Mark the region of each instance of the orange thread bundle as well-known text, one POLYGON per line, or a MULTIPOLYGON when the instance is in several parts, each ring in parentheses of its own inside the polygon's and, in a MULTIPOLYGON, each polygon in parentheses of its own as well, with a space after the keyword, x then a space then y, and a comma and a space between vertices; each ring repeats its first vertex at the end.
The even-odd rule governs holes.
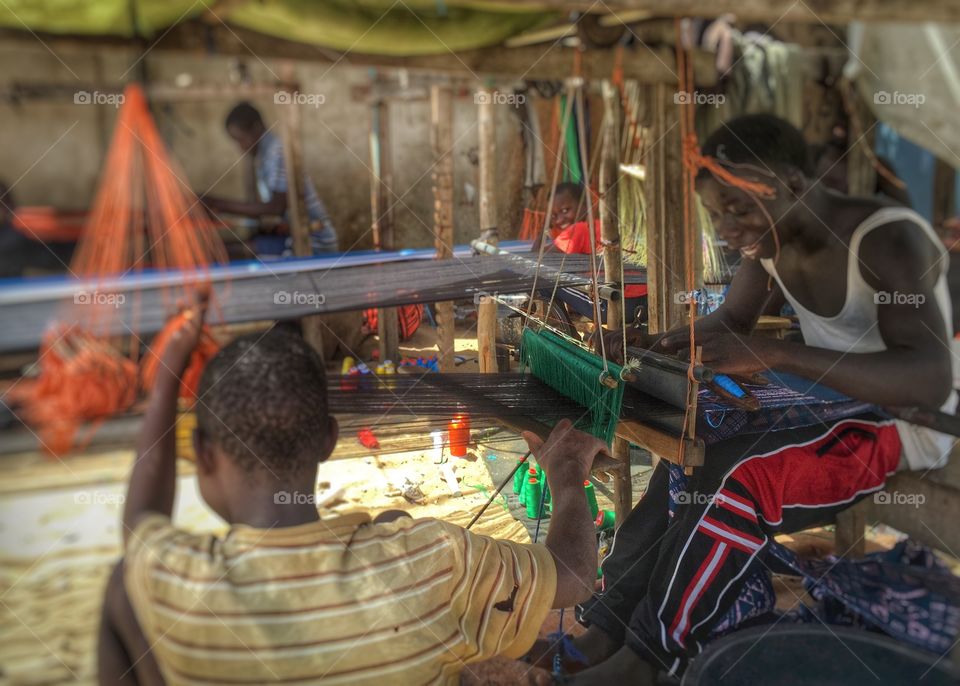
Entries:
MULTIPOLYGON (((197 345, 193 352, 189 363, 181 378, 179 397, 191 403, 196 400, 200 379, 206 364, 219 350, 219 345, 212 335, 208 327, 204 325, 197 345)), ((164 352, 172 337, 186 321, 186 315, 181 313, 171 318, 153 340, 150 351, 143 359, 141 365, 141 385, 146 392, 152 390, 164 352)))
MULTIPOLYGON (((71 267, 72 275, 97 279, 142 271, 145 267, 182 270, 181 290, 195 292, 210 288, 205 273, 212 262, 226 262, 226 251, 215 224, 184 180, 186 176, 168 152, 154 122, 143 90, 136 83, 127 86, 90 214, 71 267)), ((139 345, 130 344, 130 360, 94 334, 109 330, 104 324, 119 311, 114 307, 86 307, 83 318, 85 333, 75 327, 48 338, 40 349, 40 377, 23 381, 7 394, 25 421, 38 428, 47 450, 57 455, 69 451, 80 424, 102 420, 133 405, 139 390, 137 360, 139 345)), ((182 397, 194 398, 202 367, 219 348, 207 330, 183 379, 182 397)), ((148 356, 141 374, 146 388, 153 384, 160 353, 181 320, 175 316, 154 340, 155 355, 148 356)))
POLYGON ((127 86, 85 233, 70 269, 77 275, 99 277, 141 270, 147 266, 205 272, 209 263, 226 261, 226 251, 212 220, 185 181, 186 176, 167 150, 150 112, 143 90, 136 83, 127 86))
POLYGON ((46 451, 54 455, 60 455, 70 450, 80 425, 89 422, 96 423, 82 444, 89 440, 101 421, 128 408, 136 401, 137 379, 137 365, 110 346, 75 328, 52 331, 41 346, 39 362, 40 372, 36 378, 22 380, 7 393, 8 402, 17 406, 20 417, 38 429, 40 439, 46 451))

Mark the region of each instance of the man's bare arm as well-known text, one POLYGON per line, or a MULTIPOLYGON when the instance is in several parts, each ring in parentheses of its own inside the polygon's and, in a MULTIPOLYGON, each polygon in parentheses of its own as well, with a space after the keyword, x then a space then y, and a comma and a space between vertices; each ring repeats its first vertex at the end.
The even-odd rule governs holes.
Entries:
POLYGON ((951 354, 944 321, 934 296, 934 288, 940 272, 939 254, 931 241, 914 226, 907 224, 892 224, 873 230, 861 246, 861 272, 865 280, 881 294, 889 294, 891 302, 878 304, 878 330, 887 350, 865 353, 852 350, 832 350, 775 340, 727 335, 703 340, 703 363, 721 371, 746 373, 771 368, 793 373, 823 384, 855 398, 881 405, 917 406, 930 409, 940 407, 952 388, 951 354))

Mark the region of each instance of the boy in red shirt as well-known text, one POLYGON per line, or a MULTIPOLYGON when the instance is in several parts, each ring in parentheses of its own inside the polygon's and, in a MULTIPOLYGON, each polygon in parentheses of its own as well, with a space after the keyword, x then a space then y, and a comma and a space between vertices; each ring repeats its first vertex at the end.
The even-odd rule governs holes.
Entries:
MULTIPOLYGON (((574 183, 565 182, 556 186, 551 217, 551 230, 552 242, 545 250, 555 250, 569 254, 591 254, 591 241, 583 187, 574 183)), ((628 324, 638 316, 641 320, 646 318, 642 314, 645 309, 647 292, 647 284, 631 284, 624 287, 625 310, 628 324)), ((593 317, 592 301, 578 292, 564 289, 558 297, 576 312, 588 317, 593 317)), ((594 251, 599 255, 602 251, 602 247, 599 222, 595 222, 594 251)), ((534 243, 532 250, 538 253, 543 234, 534 243)))

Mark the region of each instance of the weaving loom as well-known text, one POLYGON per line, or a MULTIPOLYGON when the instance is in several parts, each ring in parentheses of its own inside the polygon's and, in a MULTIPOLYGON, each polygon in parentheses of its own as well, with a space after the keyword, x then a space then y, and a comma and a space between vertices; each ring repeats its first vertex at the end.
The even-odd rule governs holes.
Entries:
MULTIPOLYGON (((91 309, 63 308, 64 303, 97 294, 100 299, 108 301, 109 316, 98 321, 97 335, 125 334, 133 329, 146 336, 159 330, 175 306, 166 290, 195 278, 212 282, 215 307, 210 316, 211 323, 235 323, 269 319, 292 319, 307 315, 464 298, 495 293, 516 293, 531 290, 539 269, 542 289, 554 288, 553 280, 566 287, 589 287, 589 256, 549 256, 538 265, 527 255, 488 257, 465 255, 448 260, 429 260, 411 251, 395 253, 372 253, 367 255, 322 257, 279 263, 254 263, 211 268, 203 276, 172 271, 143 273, 115 279, 81 280, 64 278, 24 281, 0 289, 0 316, 7 324, 0 332, 0 353, 36 349, 51 321, 86 323, 91 309)), ((633 282, 643 283, 645 278, 642 272, 632 273, 633 282)))

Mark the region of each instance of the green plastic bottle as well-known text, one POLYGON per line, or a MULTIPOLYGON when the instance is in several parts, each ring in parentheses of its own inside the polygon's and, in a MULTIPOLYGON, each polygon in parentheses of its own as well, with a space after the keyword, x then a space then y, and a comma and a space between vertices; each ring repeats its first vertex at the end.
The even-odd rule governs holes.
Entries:
POLYGON ((590 509, 592 518, 596 519, 599 511, 594 485, 588 480, 584 482, 584 489, 590 509))
MULTIPOLYGON (((520 465, 514 473, 513 486, 513 492, 518 498, 522 498, 523 485, 524 481, 525 471, 520 465)), ((518 463, 520 462, 520 458, 518 458, 518 463)))
POLYGON ((540 484, 535 476, 531 476, 528 480, 527 487, 525 490, 526 496, 526 508, 527 516, 531 519, 537 519, 538 517, 542 490, 540 484))

